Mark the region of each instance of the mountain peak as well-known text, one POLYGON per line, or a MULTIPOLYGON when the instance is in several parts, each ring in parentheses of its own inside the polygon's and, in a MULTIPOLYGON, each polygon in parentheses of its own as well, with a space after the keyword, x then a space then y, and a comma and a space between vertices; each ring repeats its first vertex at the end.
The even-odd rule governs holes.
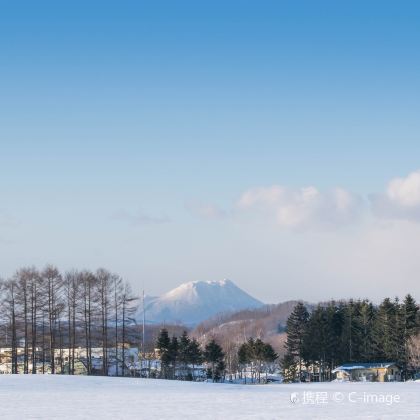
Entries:
POLYGON ((255 308, 263 305, 263 303, 254 298, 241 289, 229 279, 222 280, 202 281, 195 281, 184 283, 149 303, 146 309, 146 317, 149 322, 178 322, 191 325, 198 323, 221 312, 227 312, 245 309, 255 308))

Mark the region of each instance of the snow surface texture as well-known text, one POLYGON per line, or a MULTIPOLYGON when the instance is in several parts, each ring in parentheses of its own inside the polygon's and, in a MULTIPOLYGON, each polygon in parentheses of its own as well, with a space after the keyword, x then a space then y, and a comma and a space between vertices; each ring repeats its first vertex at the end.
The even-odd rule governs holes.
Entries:
POLYGON ((0 419, 154 419, 164 420, 191 419, 391 419, 420 419, 420 383, 413 382, 403 383, 336 383, 277 385, 240 385, 184 382, 145 379, 47 375, 0 375, 0 419), (348 402, 348 395, 353 392, 352 397, 362 396, 364 394, 399 395, 401 402, 390 405, 383 403, 348 402), (335 402, 330 398, 327 403, 303 404, 303 392, 310 392, 312 397, 318 393, 326 392, 330 395, 342 395, 345 401, 335 402), (299 402, 291 403, 290 397, 292 393, 298 394, 299 402))
MULTIPOLYGON (((153 323, 160 322, 179 322, 188 325, 194 325, 221 312, 228 312, 261 307, 263 303, 254 298, 235 285, 232 281, 226 279, 221 281, 198 281, 185 283, 158 298, 148 298, 146 305, 146 320, 153 323)), ((141 319, 142 315, 141 310, 138 314, 138 318, 141 319)))

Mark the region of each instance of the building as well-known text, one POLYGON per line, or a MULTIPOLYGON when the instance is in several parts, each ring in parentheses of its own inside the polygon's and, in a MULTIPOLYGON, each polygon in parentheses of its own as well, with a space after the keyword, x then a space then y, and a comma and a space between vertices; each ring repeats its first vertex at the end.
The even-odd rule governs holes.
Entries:
POLYGON ((332 371, 337 380, 354 381, 381 382, 396 381, 401 381, 401 369, 397 366, 395 362, 377 362, 373 363, 350 363, 341 365, 332 371))

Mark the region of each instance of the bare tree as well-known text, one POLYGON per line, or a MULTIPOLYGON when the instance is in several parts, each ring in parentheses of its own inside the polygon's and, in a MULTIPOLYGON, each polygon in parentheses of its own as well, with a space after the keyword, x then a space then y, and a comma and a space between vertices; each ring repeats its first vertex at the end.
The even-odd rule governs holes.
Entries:
POLYGON ((81 273, 80 281, 81 279, 81 297, 82 303, 81 307, 82 315, 82 320, 84 335, 84 340, 86 356, 86 362, 88 374, 92 374, 92 335, 93 321, 95 309, 95 302, 93 298, 94 293, 93 292, 97 280, 93 273, 87 271, 81 273))
MULTIPOLYGON (((12 279, 7 281, 1 281, 0 285, 1 297, 2 295, 1 304, 1 313, 5 318, 4 320, 9 328, 9 330, 11 333, 11 360, 12 374, 18 374, 17 346, 17 323, 16 319, 17 307, 16 298, 17 288, 16 279, 12 279)), ((6 339, 6 347, 7 345, 7 337, 6 339)))
POLYGON ((16 298, 18 303, 21 308, 21 315, 23 319, 24 337, 23 335, 24 344, 24 348, 23 373, 27 374, 29 370, 29 325, 28 316, 29 312, 28 295, 28 287, 30 276, 31 269, 24 268, 17 271, 14 278, 16 283, 16 298))
POLYGON ((122 313, 122 376, 125 376, 125 370, 126 366, 125 364, 126 332, 126 328, 127 322, 131 321, 137 309, 135 304, 138 299, 137 297, 133 296, 131 288, 128 282, 124 282, 123 287, 121 299, 122 313))
POLYGON ((75 359, 76 337, 77 326, 76 321, 77 306, 79 294, 80 278, 80 273, 74 270, 65 273, 64 285, 66 298, 68 330, 68 350, 69 356, 68 365, 70 374, 74 375, 75 359))
POLYGON ((47 301, 46 303, 46 307, 48 322, 49 354, 51 369, 51 373, 54 374, 56 370, 55 363, 56 337, 56 332, 57 324, 63 303, 62 298, 63 281, 61 275, 56 267, 49 265, 42 271, 41 275, 47 301))
MULTIPOLYGON (((121 303, 122 297, 123 285, 121 277, 116 275, 112 275, 113 289, 113 300, 114 322, 114 326, 115 332, 114 330, 115 340, 115 360, 116 376, 119 376, 119 357, 118 353, 119 345, 118 341, 119 337, 118 333, 119 329, 119 315, 120 309, 122 302, 121 303)), ((123 341, 123 348, 122 350, 124 354, 124 338, 123 341)), ((123 363, 124 365, 124 358, 123 363)))
POLYGON ((92 362, 92 348, 102 346, 102 373, 107 376, 110 372, 110 359, 115 350, 116 374, 126 375, 125 356, 129 334, 134 328, 131 318, 135 310, 135 299, 132 295, 129 285, 118 276, 104 269, 99 269, 94 273, 87 271, 68 271, 62 276, 56 267, 48 265, 40 272, 32 267, 19 269, 9 281, 0 281, 0 326, 5 332, 5 338, 0 340, 7 347, 11 342, 11 359, 12 374, 21 371, 26 374, 49 371, 53 374, 67 370, 69 374, 75 374, 75 363, 78 357, 85 358, 88 374, 94 373, 92 362), (76 348, 85 346, 85 357, 76 348), (121 359, 123 368, 121 372, 121 359))
POLYGON ((30 306, 31 332, 31 354, 32 374, 37 374, 37 343, 38 333, 37 329, 38 319, 39 313, 42 306, 40 290, 41 288, 41 278, 37 270, 33 269, 28 271, 30 306))
POLYGON ((112 274, 108 271, 102 268, 97 270, 96 274, 97 280, 97 293, 99 298, 100 306, 101 330, 102 358, 102 374, 107 376, 108 374, 109 363, 108 352, 108 329, 109 317, 111 294, 113 279, 112 274))

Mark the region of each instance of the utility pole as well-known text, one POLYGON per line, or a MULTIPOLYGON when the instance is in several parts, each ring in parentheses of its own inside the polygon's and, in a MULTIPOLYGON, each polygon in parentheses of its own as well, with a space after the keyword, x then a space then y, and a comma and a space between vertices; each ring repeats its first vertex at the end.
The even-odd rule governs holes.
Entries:
POLYGON ((141 366, 143 367, 143 362, 145 359, 145 295, 144 290, 143 288, 142 299, 143 312, 142 333, 142 362, 141 366))

